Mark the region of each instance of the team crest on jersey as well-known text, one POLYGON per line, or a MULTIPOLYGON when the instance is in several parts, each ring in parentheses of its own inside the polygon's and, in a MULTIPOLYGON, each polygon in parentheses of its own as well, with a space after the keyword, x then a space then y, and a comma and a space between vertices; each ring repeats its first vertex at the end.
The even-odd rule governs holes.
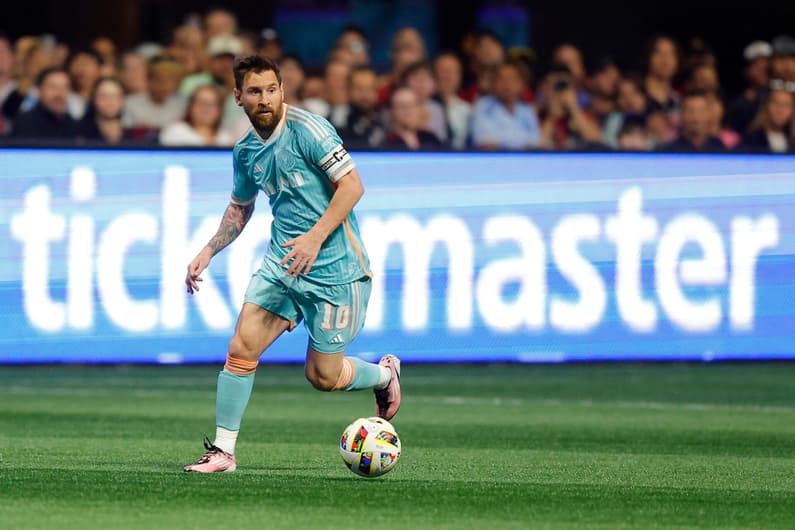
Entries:
POLYGON ((275 157, 277 166, 281 173, 286 174, 291 174, 295 170, 296 164, 296 155, 288 149, 279 147, 275 152, 275 157))

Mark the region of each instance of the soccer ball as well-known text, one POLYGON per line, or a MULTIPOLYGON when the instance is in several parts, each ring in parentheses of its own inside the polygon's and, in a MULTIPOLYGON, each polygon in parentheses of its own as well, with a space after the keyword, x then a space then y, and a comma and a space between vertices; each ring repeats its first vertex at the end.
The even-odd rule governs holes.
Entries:
POLYGON ((391 470, 397 462, 401 453, 401 442, 393 426, 387 421, 379 417, 358 418, 346 428, 340 439, 340 454, 347 467, 355 474, 370 478, 380 476, 391 470))

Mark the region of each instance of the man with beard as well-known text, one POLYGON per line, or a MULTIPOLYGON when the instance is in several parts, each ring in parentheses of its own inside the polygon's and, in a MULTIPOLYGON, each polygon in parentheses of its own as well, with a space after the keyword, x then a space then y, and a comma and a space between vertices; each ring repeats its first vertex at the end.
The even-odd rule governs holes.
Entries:
POLYGON ((68 98, 71 86, 68 73, 61 68, 51 67, 41 72, 38 77, 36 83, 38 90, 38 100, 36 104, 31 110, 21 113, 15 121, 12 136, 20 138, 48 140, 72 141, 77 133, 76 123, 68 113, 68 98))
POLYGON ((252 276, 217 386, 215 442, 205 439, 206 453, 195 463, 182 468, 190 472, 233 472, 236 468, 235 446, 243 414, 249 400, 259 357, 278 337, 303 319, 310 337, 306 355, 305 375, 314 387, 321 391, 374 389, 377 415, 390 420, 400 407, 400 360, 388 354, 375 365, 345 354, 345 350, 362 327, 371 288, 371 275, 353 207, 364 192, 357 168, 331 124, 322 117, 283 103, 284 94, 279 67, 270 59, 254 55, 239 59, 234 66, 236 100, 248 117, 253 127, 233 148, 233 193, 217 233, 189 265, 185 281, 189 294, 199 290, 200 275, 213 257, 238 237, 251 216, 259 189, 268 195, 273 217, 270 244, 259 270, 252 276))
POLYGON ((348 81, 348 90, 349 106, 346 123, 340 130, 340 134, 349 148, 354 149, 371 149, 379 147, 383 143, 385 136, 385 128, 381 121, 377 108, 378 97, 377 74, 372 69, 365 67, 357 67, 350 73, 348 81))

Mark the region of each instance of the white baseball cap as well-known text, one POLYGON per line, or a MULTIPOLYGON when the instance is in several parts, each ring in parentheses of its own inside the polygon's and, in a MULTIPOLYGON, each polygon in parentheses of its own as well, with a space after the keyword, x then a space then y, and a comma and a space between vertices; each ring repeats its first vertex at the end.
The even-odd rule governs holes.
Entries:
POLYGON ((745 47, 743 54, 746 61, 750 62, 762 57, 771 57, 773 50, 771 44, 765 41, 757 40, 745 47))
POLYGON ((209 57, 214 57, 222 55, 229 55, 236 56, 242 54, 243 48, 241 41, 236 37, 228 35, 220 35, 215 37, 214 37, 208 42, 207 53, 209 57))

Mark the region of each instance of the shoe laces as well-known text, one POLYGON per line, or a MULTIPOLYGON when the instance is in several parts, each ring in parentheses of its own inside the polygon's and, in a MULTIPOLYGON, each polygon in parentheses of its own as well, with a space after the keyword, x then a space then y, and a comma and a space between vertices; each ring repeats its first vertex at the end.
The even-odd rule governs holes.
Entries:
POLYGON ((197 464, 201 464, 209 462, 210 458, 220 453, 224 454, 224 451, 210 442, 209 438, 205 434, 203 443, 206 450, 206 452, 197 462, 197 464))

